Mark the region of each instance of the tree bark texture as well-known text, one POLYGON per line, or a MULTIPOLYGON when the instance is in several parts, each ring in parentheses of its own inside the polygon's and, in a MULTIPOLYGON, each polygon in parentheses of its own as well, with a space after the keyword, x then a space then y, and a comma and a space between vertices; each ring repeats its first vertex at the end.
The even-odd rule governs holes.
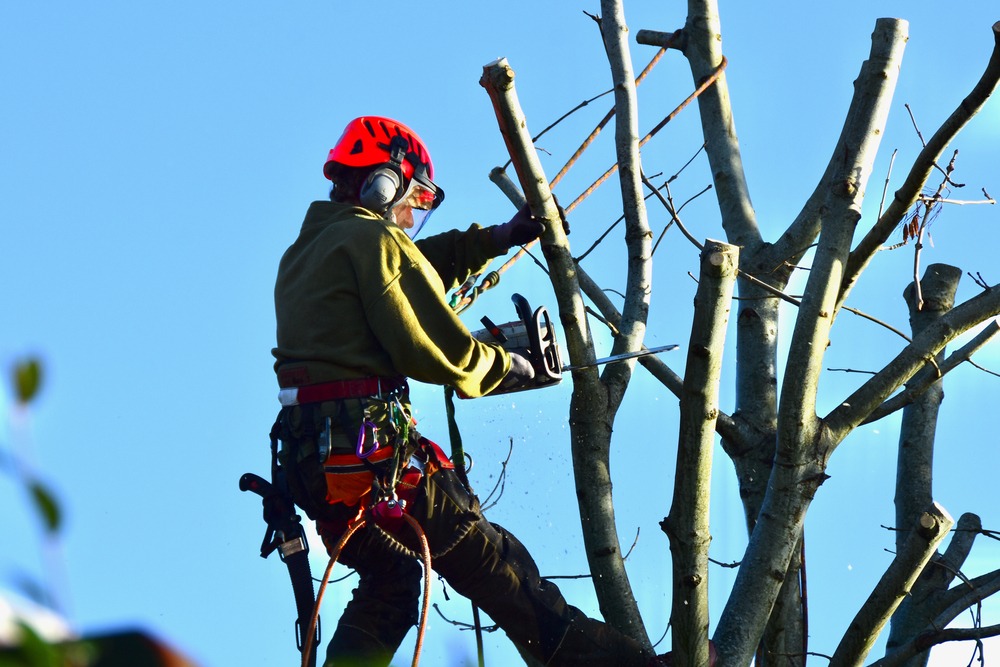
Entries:
MULTIPOLYGON (((574 473, 586 552, 601 611, 609 624, 648 648, 649 644, 624 566, 615 524, 609 461, 611 431, 614 414, 610 409, 608 387, 600 381, 597 369, 592 367, 573 371, 574 388, 569 417, 574 473)), ((546 218, 546 228, 541 240, 556 298, 571 365, 586 365, 596 359, 579 287, 576 270, 558 212, 536 153, 514 87, 514 73, 504 58, 484 67, 481 83, 490 95, 502 133, 527 201, 534 215, 546 218)))
MULTIPOLYGON (((897 527, 913 525, 923 508, 933 501, 932 482, 933 454, 938 411, 944 396, 942 379, 937 379, 903 411, 898 450, 895 501, 897 527)), ((953 307, 955 294, 962 274, 959 268, 940 264, 928 265, 921 283, 923 303, 920 309, 914 299, 915 287, 912 283, 904 291, 904 298, 909 306, 911 330, 915 336, 953 307)), ((891 621, 890 637, 898 646, 925 626, 924 618, 914 619, 914 612, 920 613, 910 596, 900 606, 891 621)), ((914 376, 913 381, 919 381, 922 376, 937 375, 939 365, 943 362, 945 347, 936 356, 938 367, 929 365, 914 376)), ((906 667, 923 667, 929 654, 922 654, 911 661, 906 667)), ((896 551, 900 551, 907 537, 901 532, 896 533, 896 551)))
POLYGON ((935 164, 951 141, 972 117, 976 115, 991 95, 1000 81, 1000 20, 991 27, 995 44, 990 60, 982 77, 970 93, 927 143, 915 161, 902 187, 894 193, 894 198, 884 213, 851 254, 843 278, 838 306, 843 303, 864 269, 915 203, 935 164))
POLYGON ((947 535, 954 523, 949 514, 937 503, 932 503, 918 518, 912 529, 906 536, 894 559, 870 596, 852 622, 833 655, 829 667, 861 667, 882 629, 901 602, 906 597, 923 568, 934 554, 937 546, 947 535))
MULTIPOLYGON (((928 620, 941 614, 948 605, 945 600, 948 587, 962 567, 972 547, 976 534, 982 527, 979 516, 967 512, 960 517, 954 534, 945 553, 934 556, 924 569, 915 583, 910 595, 906 598, 892 617, 889 637, 886 648, 886 656, 891 655, 923 632, 928 620)), ((911 657, 904 663, 909 667, 926 665, 929 655, 929 649, 911 657)), ((965 590, 965 582, 959 584, 960 590, 965 590)))
MULTIPOLYGON (((730 243, 740 246, 744 253, 754 254, 762 242, 751 202, 741 159, 725 73, 697 99, 714 186, 722 216, 722 224, 730 243)), ((717 2, 713 0, 689 0, 683 52, 690 65, 694 82, 698 85, 721 64, 723 55, 720 22, 717 2)))
POLYGON ((708 593, 709 508, 712 462, 723 350, 739 256, 739 248, 718 241, 706 240, 701 256, 701 268, 680 408, 679 438, 672 505, 669 516, 660 524, 670 541, 673 565, 673 598, 671 616, 674 660, 676 664, 694 667, 709 667, 708 628, 709 624, 708 593))
POLYGON ((822 426, 815 413, 815 397, 843 267, 860 212, 860 206, 892 98, 906 36, 905 21, 879 20, 873 35, 871 55, 865 67, 881 74, 862 78, 870 87, 864 91, 846 135, 857 138, 857 143, 848 143, 840 166, 831 183, 824 206, 822 232, 794 330, 779 405, 775 464, 756 526, 715 637, 723 667, 748 664, 755 651, 798 544, 805 513, 818 486, 826 479, 825 470, 830 450, 825 446, 822 426))
MULTIPOLYGON (((934 443, 938 411, 944 396, 942 380, 939 379, 928 387, 912 404, 904 408, 899 441, 895 498, 896 527, 910 526, 933 499, 932 486, 932 470, 934 443)), ((927 266, 921 285, 924 301, 920 311, 914 299, 915 287, 912 283, 904 290, 904 297, 909 307, 912 334, 916 336, 953 307, 955 295, 962 273, 960 268, 939 264, 927 266)), ((913 381, 919 381, 923 375, 938 375, 938 367, 930 364, 914 376, 913 381)), ((897 551, 905 540, 905 534, 897 533, 897 551)), ((937 365, 943 362, 945 347, 936 356, 937 365)))

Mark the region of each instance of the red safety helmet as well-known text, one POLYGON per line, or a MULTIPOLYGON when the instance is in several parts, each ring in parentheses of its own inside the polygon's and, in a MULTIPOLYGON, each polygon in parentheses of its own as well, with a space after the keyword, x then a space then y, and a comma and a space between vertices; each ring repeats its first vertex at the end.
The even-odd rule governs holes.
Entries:
POLYGON ((401 123, 384 117, 361 117, 350 122, 335 146, 330 152, 324 167, 324 175, 331 180, 338 165, 354 168, 377 167, 368 177, 360 192, 362 205, 389 219, 396 221, 411 238, 415 237, 432 213, 444 201, 444 191, 433 182, 433 166, 428 150, 417 134, 401 123))
POLYGON ((407 140, 409 147, 408 153, 413 154, 415 160, 408 159, 402 163, 403 174, 408 179, 412 178, 414 170, 414 161, 426 166, 426 178, 433 180, 433 166, 428 150, 418 135, 405 125, 389 118, 371 116, 354 119, 350 122, 335 146, 330 152, 324 167, 324 175, 331 180, 331 169, 333 162, 352 167, 366 167, 390 162, 389 144, 394 136, 400 136, 407 140))

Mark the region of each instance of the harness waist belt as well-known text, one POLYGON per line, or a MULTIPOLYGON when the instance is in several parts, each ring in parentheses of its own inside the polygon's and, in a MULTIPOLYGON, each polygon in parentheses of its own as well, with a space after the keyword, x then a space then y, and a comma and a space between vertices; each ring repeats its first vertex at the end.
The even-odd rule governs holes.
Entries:
POLYGON ((400 390, 409 390, 405 378, 385 378, 376 377, 370 378, 336 381, 281 389, 278 396, 280 404, 285 407, 308 403, 315 403, 347 398, 351 398, 367 396, 375 396, 400 390))

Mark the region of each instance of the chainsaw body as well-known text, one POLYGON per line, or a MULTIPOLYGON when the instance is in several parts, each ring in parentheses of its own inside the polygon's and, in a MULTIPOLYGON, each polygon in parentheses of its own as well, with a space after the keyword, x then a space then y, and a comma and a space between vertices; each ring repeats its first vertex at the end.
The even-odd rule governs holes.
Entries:
POLYGON ((476 339, 488 343, 499 344, 506 349, 522 348, 528 350, 528 355, 535 372, 534 382, 508 390, 499 387, 487 395, 495 395, 512 393, 557 385, 562 381, 562 361, 555 330, 551 323, 547 309, 543 305, 533 312, 524 296, 514 293, 511 298, 515 305, 519 320, 496 325, 486 316, 482 321, 487 328, 471 332, 476 339))

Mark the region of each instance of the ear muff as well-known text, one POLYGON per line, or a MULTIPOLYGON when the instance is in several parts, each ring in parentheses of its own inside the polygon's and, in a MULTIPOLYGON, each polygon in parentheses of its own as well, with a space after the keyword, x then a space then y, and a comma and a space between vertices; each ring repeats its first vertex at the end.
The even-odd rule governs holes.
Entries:
POLYGON ((399 171, 387 165, 373 171, 362 186, 359 194, 360 202, 362 206, 380 215, 385 215, 392 206, 403 194, 403 180, 399 171))

